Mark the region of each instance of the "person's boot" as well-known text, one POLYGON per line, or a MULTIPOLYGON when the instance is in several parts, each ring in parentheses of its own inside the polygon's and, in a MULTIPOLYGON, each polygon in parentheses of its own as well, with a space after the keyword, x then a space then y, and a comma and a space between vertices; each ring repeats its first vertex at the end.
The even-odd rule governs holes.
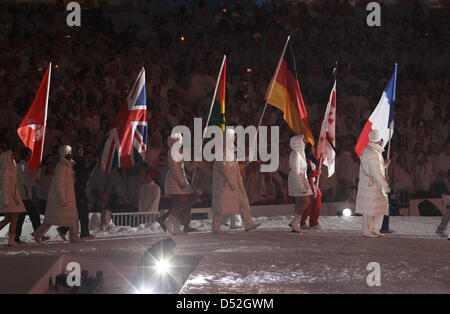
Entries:
POLYGON ((448 236, 445 231, 441 230, 436 230, 436 234, 441 237, 448 237, 448 236))
POLYGON ((170 233, 175 235, 180 233, 180 228, 178 219, 172 216, 166 221, 166 225, 167 229, 170 233))
POLYGON ((184 233, 193 232, 197 232, 198 230, 198 229, 190 227, 189 225, 184 225, 183 231, 184 233))
POLYGON ((39 237, 36 232, 33 232, 31 235, 33 236, 36 242, 36 243, 41 244, 42 244, 42 237, 39 237))
POLYGON ((363 236, 371 238, 378 238, 380 237, 376 234, 371 232, 364 232, 363 236))
POLYGON ((212 233, 215 234, 221 234, 226 233, 225 231, 221 229, 222 220, 222 216, 218 216, 214 215, 213 217, 212 226, 212 233))
POLYGON ((291 227, 291 232, 297 233, 301 233, 300 223, 301 217, 301 215, 295 215, 294 217, 289 224, 289 227, 291 227))
POLYGON ((16 236, 14 240, 18 245, 22 245, 26 243, 20 239, 20 238, 16 236))
POLYGON ((385 235, 378 230, 376 229, 372 229, 371 232, 372 233, 378 236, 379 237, 384 237, 385 235))
POLYGON ((8 246, 12 247, 13 246, 19 246, 20 244, 15 241, 15 236, 16 238, 15 234, 9 234, 8 246))
POLYGON ((262 224, 260 223, 254 223, 252 226, 247 229, 244 230, 247 232, 254 230, 260 226, 262 224))
POLYGON ((156 220, 161 227, 164 232, 168 231, 167 230, 167 227, 164 221, 162 216, 161 216, 156 219, 156 220))
MULTIPOLYGON (((63 232, 61 227, 57 227, 57 229, 56 229, 58 234, 62 240, 62 241, 66 241, 66 234, 63 232)), ((39 240, 42 242, 42 239, 39 240)))
POLYGON ((81 238, 77 236, 75 237, 71 237, 69 241, 71 242, 69 243, 81 243, 85 242, 84 239, 81 238))

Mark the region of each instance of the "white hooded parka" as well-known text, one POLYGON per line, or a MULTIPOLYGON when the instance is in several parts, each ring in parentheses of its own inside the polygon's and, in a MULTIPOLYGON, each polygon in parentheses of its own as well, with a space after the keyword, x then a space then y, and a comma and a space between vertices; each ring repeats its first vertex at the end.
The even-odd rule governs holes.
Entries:
MULTIPOLYGON (((242 179, 237 159, 231 161, 215 161, 213 169, 212 182, 212 205, 211 209, 214 214, 218 215, 237 214, 241 213, 241 209, 250 211, 249 201, 247 195, 242 179)), ((224 160, 228 149, 230 155, 234 154, 234 144, 233 147, 227 147, 224 151, 224 160)), ((226 129, 226 136, 227 138, 235 136, 234 130, 226 129)))
POLYGON ((193 192, 191 188, 187 179, 184 167, 184 163, 182 160, 177 162, 173 158, 171 153, 173 145, 178 142, 182 142, 182 137, 180 133, 172 134, 168 139, 168 143, 169 149, 167 156, 168 170, 166 175, 165 184, 165 193, 171 195, 177 195, 190 194, 193 192), (183 189, 182 186, 186 186, 183 189))
POLYGON ((356 200, 356 212, 368 216, 388 215, 388 197, 387 195, 390 191, 389 185, 385 177, 385 165, 382 153, 384 150, 379 144, 370 142, 361 155, 361 163, 360 168, 358 190, 356 200))
POLYGON ((78 223, 78 215, 76 205, 74 186, 74 176, 73 165, 76 163, 72 160, 68 160, 64 157, 67 155, 66 146, 61 146, 59 151, 60 159, 55 169, 55 173, 51 183, 47 201, 44 223, 47 224, 59 226, 72 226, 78 223))
POLYGON ((307 173, 307 163, 304 148, 303 135, 298 135, 292 137, 290 141, 290 146, 292 150, 289 156, 289 165, 290 169, 288 177, 288 190, 289 196, 294 197, 308 196, 313 194, 310 186, 308 182, 307 173))
POLYGON ((13 158, 11 151, 6 151, 0 154, 0 213, 6 214, 19 213, 25 212, 26 210, 22 201, 18 187, 17 180, 17 171, 16 164, 13 158))

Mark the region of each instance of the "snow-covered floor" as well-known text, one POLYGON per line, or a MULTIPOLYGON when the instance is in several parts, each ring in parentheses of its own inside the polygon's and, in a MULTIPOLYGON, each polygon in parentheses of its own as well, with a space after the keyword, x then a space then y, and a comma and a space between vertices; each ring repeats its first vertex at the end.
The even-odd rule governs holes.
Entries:
MULTIPOLYGON (((420 217, 396 216, 390 218, 390 228, 396 232, 391 236, 436 237, 435 230, 441 219, 440 217, 420 217)), ((340 235, 359 234, 362 227, 362 217, 354 216, 349 217, 327 216, 321 216, 319 222, 323 230, 313 231, 316 233, 323 233, 340 235)), ((125 226, 111 227, 108 231, 104 232, 97 229, 91 232, 95 237, 100 239, 134 236, 159 235, 164 233, 156 222, 155 224, 143 225, 134 228, 125 226)), ((288 224, 293 216, 276 216, 274 217, 261 217, 255 218, 255 221, 262 224, 257 230, 289 230, 288 224)), ((193 220, 190 225, 202 232, 211 232, 211 219, 193 220)), ((25 223, 21 239, 27 243, 34 244, 34 240, 31 235, 32 228, 30 223, 25 223)), ((56 231, 56 227, 52 227, 47 234, 51 238, 50 242, 56 241, 60 241, 56 231)), ((7 243, 6 233, 7 227, 0 232, 0 246, 7 243)), ((243 231, 240 229, 229 231, 232 232, 238 232, 243 231)), ((241 223, 238 216, 238 224, 241 223)))
MULTIPOLYGON (((348 235, 337 236, 333 234, 308 232, 301 236, 279 231, 268 231, 265 235, 263 231, 234 236, 217 236, 214 253, 205 256, 184 286, 182 293, 397 293, 450 293, 450 258, 449 241, 439 239, 392 237, 380 239, 371 239, 348 235), (381 287, 369 287, 365 281, 370 272, 365 269, 371 261, 380 264, 381 287)), ((195 251, 195 247, 189 246, 182 251, 195 251)), ((206 242, 201 246, 208 246, 210 242, 206 242)))
MULTIPOLYGON (((193 220, 191 226, 199 228, 200 232, 184 235, 172 236, 177 245, 175 254, 203 256, 200 262, 183 287, 181 293, 450 293, 450 241, 435 236, 434 232, 440 221, 440 217, 391 217, 391 227, 395 232, 383 238, 370 239, 360 236, 362 217, 344 217, 328 216, 320 218, 321 230, 307 230, 301 235, 290 233, 287 225, 289 216, 255 218, 263 224, 256 231, 244 232, 241 228, 225 234, 217 235, 210 234, 211 220, 193 220), (370 272, 365 269, 369 262, 378 262, 381 269, 381 287, 369 287, 365 281, 370 272)), ((12 249, 5 246, 6 238, 0 239, 0 258, 47 256, 70 254, 101 259, 123 272, 106 274, 103 293, 131 291, 117 280, 120 276, 131 282, 138 258, 150 244, 167 236, 155 225, 136 228, 115 227, 107 232, 94 231, 96 239, 79 244, 62 243, 52 229, 50 243, 43 245, 34 245, 26 230, 23 237, 28 244, 12 249)))

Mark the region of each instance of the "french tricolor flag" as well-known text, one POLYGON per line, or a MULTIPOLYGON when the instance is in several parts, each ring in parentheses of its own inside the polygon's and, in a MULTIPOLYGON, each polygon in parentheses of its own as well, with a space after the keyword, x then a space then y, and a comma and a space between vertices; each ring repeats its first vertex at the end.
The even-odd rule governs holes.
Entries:
POLYGON ((397 69, 397 65, 396 63, 394 73, 385 88, 385 89, 377 106, 370 116, 361 133, 355 148, 356 153, 360 157, 362 153, 369 143, 369 134, 373 129, 378 129, 382 135, 383 143, 383 147, 386 145, 392 136, 394 124, 394 109, 396 89, 397 69))

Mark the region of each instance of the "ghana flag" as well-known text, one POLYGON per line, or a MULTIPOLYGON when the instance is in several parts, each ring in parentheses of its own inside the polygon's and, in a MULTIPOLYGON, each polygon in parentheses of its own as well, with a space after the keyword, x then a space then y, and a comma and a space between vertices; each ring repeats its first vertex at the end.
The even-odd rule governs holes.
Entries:
POLYGON ((265 98, 269 104, 279 109, 284 112, 283 118, 294 132, 299 135, 302 133, 307 141, 314 145, 314 138, 312 134, 305 105, 302 96, 296 72, 296 65, 291 45, 288 38, 283 53, 277 67, 274 77, 273 77, 265 98))
POLYGON ((226 80, 226 56, 224 56, 223 60, 216 85, 213 102, 212 102, 207 123, 207 126, 214 125, 221 127, 222 131, 226 130, 225 129, 225 102, 226 80))

